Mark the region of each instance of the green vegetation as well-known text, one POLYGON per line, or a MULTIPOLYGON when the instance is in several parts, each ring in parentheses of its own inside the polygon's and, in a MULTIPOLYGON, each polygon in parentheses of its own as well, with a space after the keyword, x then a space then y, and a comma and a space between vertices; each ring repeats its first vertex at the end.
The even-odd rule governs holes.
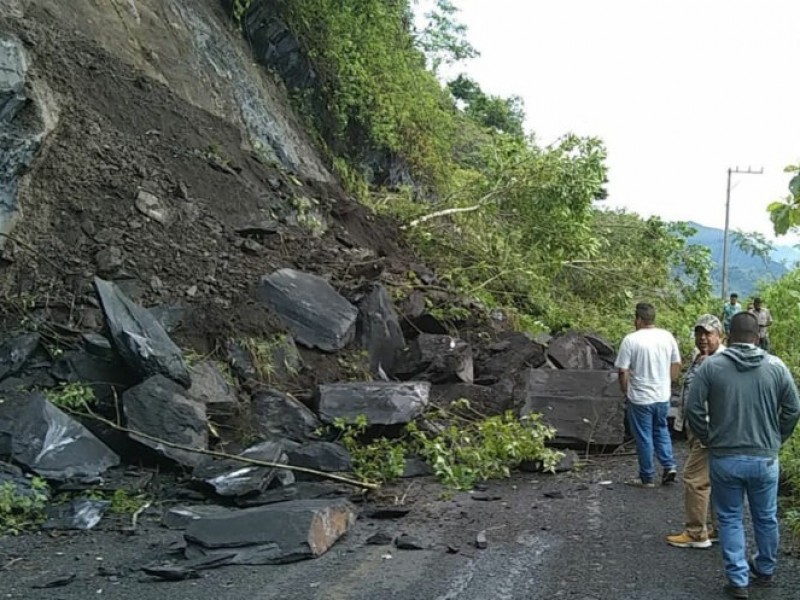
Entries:
POLYGON ((93 389, 88 385, 84 383, 73 383, 63 384, 56 388, 44 391, 47 398, 53 405, 59 408, 70 411, 76 411, 92 407, 95 402, 95 397, 93 389))
POLYGON ((354 473, 363 480, 379 483, 391 482, 404 474, 405 456, 416 455, 425 460, 442 483, 453 489, 471 489, 475 483, 494 478, 509 477, 512 469, 524 461, 541 461, 545 470, 553 470, 563 454, 545 447, 545 442, 555 436, 555 431, 542 423, 538 414, 518 419, 510 412, 500 416, 486 417, 475 413, 465 417, 461 413, 470 413, 471 409, 467 400, 463 399, 452 405, 450 411, 434 410, 425 415, 426 421, 437 423, 436 433, 424 430, 413 422, 406 426, 404 434, 400 439, 390 440, 383 437, 364 442, 364 435, 368 427, 367 419, 362 415, 350 423, 340 418, 332 425, 353 458, 354 473))
POLYGON ((10 481, 0 484, 0 536, 10 534, 16 535, 28 528, 41 523, 44 518, 44 510, 48 497, 46 481, 35 476, 31 481, 30 490, 21 491, 10 481))

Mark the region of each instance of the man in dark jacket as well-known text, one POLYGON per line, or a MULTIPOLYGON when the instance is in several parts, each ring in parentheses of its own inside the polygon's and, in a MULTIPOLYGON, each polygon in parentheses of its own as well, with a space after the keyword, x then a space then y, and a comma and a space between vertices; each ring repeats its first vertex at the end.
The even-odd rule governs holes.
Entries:
POLYGON ((751 313, 738 313, 731 318, 730 345, 724 352, 709 357, 697 371, 690 390, 686 408, 689 425, 701 442, 708 447, 713 504, 718 516, 720 543, 728 581, 725 592, 733 598, 748 598, 748 585, 772 585, 777 560, 779 537, 777 511, 777 494, 779 470, 778 457, 780 446, 790 437, 800 417, 800 403, 796 386, 786 365, 757 346, 759 339, 759 323, 751 313), (749 565, 746 554, 743 514, 745 492, 749 502, 757 551, 749 565))

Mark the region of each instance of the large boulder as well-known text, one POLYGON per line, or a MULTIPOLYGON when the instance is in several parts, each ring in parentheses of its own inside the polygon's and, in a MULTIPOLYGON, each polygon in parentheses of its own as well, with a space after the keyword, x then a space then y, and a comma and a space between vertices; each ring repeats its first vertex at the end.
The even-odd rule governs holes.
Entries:
POLYGON ((386 372, 392 372, 396 356, 406 345, 401 327, 389 293, 383 285, 375 284, 359 304, 359 316, 357 324, 357 338, 361 346, 369 352, 370 366, 373 373, 377 373, 382 369, 386 372))
MULTIPOLYGON (((563 369, 609 369, 613 367, 613 358, 610 365, 607 358, 602 358, 598 351, 599 346, 607 357, 607 343, 597 336, 592 336, 591 340, 579 332, 570 331, 553 338, 548 344, 547 353, 548 357, 556 367, 563 369)), ((610 352, 613 354, 613 347, 610 352)))
POLYGON ((352 382, 321 385, 317 389, 316 402, 317 413, 322 421, 329 424, 341 417, 350 423, 362 414, 370 425, 395 425, 408 423, 420 415, 428 405, 431 384, 427 382, 408 382, 404 383, 384 382, 352 382))
POLYGON ((315 441, 290 447, 287 452, 288 460, 290 465, 312 469, 317 471, 334 473, 339 472, 348 472, 352 470, 352 460, 349 452, 342 446, 336 443, 321 441, 315 441))
POLYGON ((0 456, 5 456, 45 478, 60 481, 71 479, 94 479, 110 468, 119 464, 119 457, 99 440, 79 422, 73 419, 52 404, 40 393, 4 394, 0 400, 0 456))
POLYGON ((187 387, 191 384, 190 374, 180 350, 169 337, 162 326, 149 311, 131 301, 114 283, 95 278, 95 284, 103 309, 112 340, 120 355, 129 366, 142 377, 161 374, 187 387))
POLYGON ((538 368, 546 363, 545 346, 533 340, 527 333, 513 332, 502 336, 495 342, 482 349, 476 361, 475 370, 476 383, 487 384, 493 383, 507 377, 513 377, 519 372, 527 368, 538 368))
POLYGON ((126 391, 122 397, 123 410, 128 429, 134 431, 131 437, 138 442, 155 450, 160 454, 183 466, 196 467, 203 459, 201 454, 164 445, 157 439, 190 448, 206 450, 208 446, 208 426, 205 405, 191 398, 186 390, 162 375, 155 375, 142 383, 126 391))
POLYGON ((285 268, 263 277, 257 291, 257 297, 272 309, 298 342, 306 346, 330 352, 342 349, 353 339, 358 311, 352 304, 343 297, 323 278, 291 269, 285 268))
POLYGON ((316 500, 297 500, 236 511, 226 515, 202 517, 189 523, 184 534, 188 543, 187 558, 218 556, 229 564, 243 564, 254 565, 287 563, 320 556, 354 525, 356 518, 356 508, 345 499, 320 499, 316 500))
POLYGON ((472 383, 474 378, 472 347, 464 341, 448 335, 421 334, 398 355, 392 374, 401 379, 422 379, 433 382, 460 381, 467 383, 472 383))
POLYGON ((510 380, 503 380, 490 386, 461 383, 452 383, 433 385, 431 393, 432 402, 437 406, 448 407, 457 401, 464 399, 468 401, 470 407, 465 414, 473 418, 478 414, 486 416, 500 415, 513 408, 513 400, 512 396, 513 386, 510 380))
POLYGON ((588 446, 617 446, 624 441, 624 398, 619 388, 617 372, 603 370, 593 370, 529 369, 515 391, 516 399, 521 407, 521 415, 536 413, 542 414, 544 422, 557 429, 555 443, 584 449, 588 446))

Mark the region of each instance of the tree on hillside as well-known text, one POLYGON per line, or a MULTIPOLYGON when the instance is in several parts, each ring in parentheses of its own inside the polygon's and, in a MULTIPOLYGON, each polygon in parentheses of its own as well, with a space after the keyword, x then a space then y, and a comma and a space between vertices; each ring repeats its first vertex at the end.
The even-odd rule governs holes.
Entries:
POLYGON ((524 130, 523 125, 525 116, 523 99, 517 95, 506 98, 486 94, 474 80, 462 74, 447 84, 447 86, 454 98, 462 104, 465 114, 482 126, 515 136, 524 137, 524 130))
POLYGON ((415 32, 415 43, 425 54, 430 64, 431 69, 435 72, 443 65, 449 65, 460 61, 479 56, 479 52, 466 38, 466 26, 456 20, 455 16, 459 9, 449 0, 436 0, 432 9, 425 14, 427 21, 425 27, 415 32))

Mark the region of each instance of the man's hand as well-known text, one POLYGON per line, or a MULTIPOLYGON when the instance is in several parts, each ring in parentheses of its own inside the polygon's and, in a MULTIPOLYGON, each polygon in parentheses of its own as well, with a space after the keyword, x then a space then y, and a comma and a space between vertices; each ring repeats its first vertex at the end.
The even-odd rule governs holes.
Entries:
POLYGON ((628 385, 629 383, 630 373, 628 369, 619 369, 618 382, 623 395, 627 400, 628 385))

